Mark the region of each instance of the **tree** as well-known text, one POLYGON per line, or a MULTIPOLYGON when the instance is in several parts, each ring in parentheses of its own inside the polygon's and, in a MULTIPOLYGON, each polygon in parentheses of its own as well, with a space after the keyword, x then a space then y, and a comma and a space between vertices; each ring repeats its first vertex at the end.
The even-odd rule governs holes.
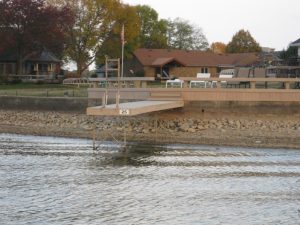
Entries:
POLYGON ((65 7, 59 9, 55 7, 46 5, 43 0, 4 0, 0 2, 0 26, 1 30, 0 35, 1 41, 0 46, 0 50, 13 53, 18 57, 17 68, 18 74, 22 74, 22 66, 25 56, 26 56, 33 51, 40 50, 46 48, 60 56, 62 55, 65 37, 63 30, 64 30, 64 25, 71 21, 71 14, 69 9, 65 7))
POLYGON ((63 6, 66 5, 72 9, 74 16, 74 23, 67 28, 67 40, 65 52, 67 59, 72 60, 77 64, 77 76, 81 76, 84 71, 95 61, 96 55, 105 40, 111 31, 116 19, 120 3, 118 0, 51 0, 52 4, 63 6))
POLYGON ((105 60, 105 56, 109 56, 111 58, 120 58, 121 54, 122 44, 121 37, 120 35, 122 30, 122 26, 124 23, 124 37, 125 41, 124 54, 125 59, 130 58, 133 51, 137 48, 138 44, 138 40, 140 29, 140 21, 135 7, 124 4, 119 6, 118 13, 116 16, 116 21, 113 26, 110 32, 104 41, 102 45, 97 53, 97 57, 96 58, 97 64, 103 64, 105 60))
POLYGON ((213 42, 210 47, 210 49, 213 53, 220 54, 224 54, 226 51, 226 44, 225 44, 221 42, 213 42))
POLYGON ((232 38, 232 39, 229 43, 226 48, 226 52, 229 53, 240 53, 257 52, 261 52, 261 48, 260 46, 251 35, 249 31, 246 31, 242 29, 243 30, 238 31, 232 38))
POLYGON ((289 46, 287 50, 283 49, 280 54, 279 57, 283 60, 286 65, 289 65, 294 66, 298 65, 297 58, 298 60, 298 48, 296 47, 289 46))
POLYGON ((209 44, 201 28, 190 24, 188 21, 178 18, 174 19, 176 20, 170 21, 169 20, 168 27, 168 43, 169 47, 177 49, 190 50, 207 50, 209 44))
POLYGON ((165 20, 159 20, 158 17, 158 13, 152 8, 148 6, 144 5, 140 5, 136 6, 136 8, 138 17, 139 15, 140 23, 140 33, 138 41, 139 42, 139 46, 145 48, 166 48, 167 46, 167 21, 165 20))

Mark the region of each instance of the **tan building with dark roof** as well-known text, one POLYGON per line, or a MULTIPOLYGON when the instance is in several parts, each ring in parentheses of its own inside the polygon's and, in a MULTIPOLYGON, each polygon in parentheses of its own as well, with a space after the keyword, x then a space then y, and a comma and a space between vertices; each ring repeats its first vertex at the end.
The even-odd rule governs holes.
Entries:
MULTIPOLYGON (((36 51, 29 54, 24 58, 22 62, 21 69, 22 75, 54 75, 60 73, 60 66, 61 62, 54 54, 49 51, 44 50, 42 51, 36 51)), ((17 70, 18 56, 11 52, 7 54, 0 52, 0 75, 17 75, 17 70)))
POLYGON ((216 77, 221 70, 227 68, 242 67, 246 67, 254 65, 259 62, 259 55, 256 53, 223 54, 216 54, 211 52, 193 51, 163 49, 162 49, 137 49, 134 53, 135 61, 135 65, 132 65, 132 69, 136 72, 141 72, 142 69, 146 77, 155 77, 159 74, 163 76, 167 74, 177 77, 191 77, 196 76, 197 73, 210 73, 212 77, 216 77))

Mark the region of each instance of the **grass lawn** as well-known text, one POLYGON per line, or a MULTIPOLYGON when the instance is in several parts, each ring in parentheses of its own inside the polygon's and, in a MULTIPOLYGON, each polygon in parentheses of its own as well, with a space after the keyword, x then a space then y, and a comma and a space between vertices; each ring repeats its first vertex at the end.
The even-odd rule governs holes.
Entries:
POLYGON ((66 96, 73 97, 87 97, 87 87, 80 87, 68 85, 56 84, 32 84, 21 83, 17 84, 0 84, 0 96, 26 96, 47 97, 62 97, 66 96))
POLYGON ((19 83, 17 84, 0 84, 0 90, 12 90, 29 89, 55 89, 72 88, 76 88, 74 87, 61 84, 41 84, 23 83, 19 83))

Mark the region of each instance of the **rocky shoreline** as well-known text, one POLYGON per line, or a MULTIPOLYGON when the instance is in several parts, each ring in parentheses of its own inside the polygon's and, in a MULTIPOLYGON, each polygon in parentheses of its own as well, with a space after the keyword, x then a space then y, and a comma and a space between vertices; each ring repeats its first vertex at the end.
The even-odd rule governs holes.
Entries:
POLYGON ((299 115, 292 116, 282 115, 240 115, 228 114, 224 115, 216 114, 191 114, 187 115, 181 112, 160 113, 155 115, 147 115, 136 117, 127 118, 97 117, 92 117, 81 114, 65 113, 63 112, 0 110, 0 133, 7 133, 26 134, 33 135, 71 137, 82 138, 92 138, 95 133, 97 141, 118 139, 121 140, 125 134, 128 141, 165 143, 181 143, 224 146, 256 147, 279 148, 289 148, 300 149, 300 120, 299 115))

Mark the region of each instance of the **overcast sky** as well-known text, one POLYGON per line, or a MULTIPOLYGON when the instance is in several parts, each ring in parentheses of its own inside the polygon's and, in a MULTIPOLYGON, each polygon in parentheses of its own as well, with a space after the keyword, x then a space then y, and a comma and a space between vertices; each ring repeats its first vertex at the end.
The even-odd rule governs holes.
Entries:
POLYGON ((276 48, 277 51, 287 47, 289 43, 300 38, 300 0, 123 0, 123 2, 132 5, 149 5, 157 11, 160 17, 164 19, 180 17, 189 21, 193 24, 197 25, 202 28, 210 44, 217 41, 228 43, 236 32, 242 28, 249 30, 253 37, 259 42, 261 46, 266 47, 276 48))

